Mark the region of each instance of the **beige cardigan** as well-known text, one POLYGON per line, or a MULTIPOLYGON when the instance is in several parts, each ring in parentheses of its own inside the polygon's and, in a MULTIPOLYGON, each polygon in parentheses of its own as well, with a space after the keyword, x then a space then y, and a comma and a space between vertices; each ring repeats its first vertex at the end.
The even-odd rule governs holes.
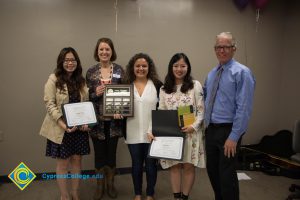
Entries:
MULTIPOLYGON (((68 92, 66 84, 64 87, 65 87, 65 91, 63 91, 57 88, 56 85, 57 78, 56 78, 55 74, 51 74, 48 80, 45 85, 44 92, 44 101, 46 106, 47 112, 40 131, 40 135, 41 135, 54 142, 61 145, 65 130, 60 127, 57 122, 59 118, 63 117, 61 106, 63 104, 68 103, 69 99, 69 98, 68 92)), ((81 98, 81 102, 89 100, 88 99, 88 88, 85 86, 83 91, 80 91, 81 98)))

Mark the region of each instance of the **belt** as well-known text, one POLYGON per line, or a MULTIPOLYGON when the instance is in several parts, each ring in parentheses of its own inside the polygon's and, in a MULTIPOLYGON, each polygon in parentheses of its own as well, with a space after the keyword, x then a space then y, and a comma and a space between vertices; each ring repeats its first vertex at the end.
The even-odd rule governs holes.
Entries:
POLYGON ((215 128, 224 127, 230 127, 234 124, 232 123, 210 123, 209 126, 212 127, 217 127, 215 128))

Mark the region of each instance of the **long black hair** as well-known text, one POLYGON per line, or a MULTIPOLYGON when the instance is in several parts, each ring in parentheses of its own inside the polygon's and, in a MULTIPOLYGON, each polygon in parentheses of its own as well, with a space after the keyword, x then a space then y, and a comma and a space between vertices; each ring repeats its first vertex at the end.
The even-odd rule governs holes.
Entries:
POLYGON ((57 78, 56 87, 60 89, 60 90, 64 90, 64 84, 67 84, 68 88, 68 90, 72 91, 77 90, 77 91, 82 90, 85 84, 85 80, 82 74, 82 68, 80 60, 78 55, 74 48, 70 47, 64 47, 60 52, 57 59, 57 66, 55 70, 55 74, 57 78), (74 56, 77 63, 77 66, 75 70, 72 74, 70 78, 67 73, 63 66, 65 58, 67 53, 72 53, 74 56))
POLYGON ((168 72, 165 78, 165 81, 162 89, 168 94, 172 93, 176 91, 176 87, 175 78, 173 71, 173 65, 181 59, 185 60, 183 61, 187 64, 188 70, 187 68, 187 73, 184 78, 183 83, 180 90, 182 93, 186 93, 188 90, 193 89, 194 85, 193 84, 193 79, 191 75, 191 66, 188 57, 183 53, 176 53, 171 59, 168 66, 168 72))

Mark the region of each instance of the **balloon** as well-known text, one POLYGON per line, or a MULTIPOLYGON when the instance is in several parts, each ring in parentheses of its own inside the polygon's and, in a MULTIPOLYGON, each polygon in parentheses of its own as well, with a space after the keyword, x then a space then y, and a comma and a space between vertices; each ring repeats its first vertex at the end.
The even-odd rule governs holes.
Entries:
POLYGON ((269 1, 270 0, 253 0, 254 5, 256 9, 264 9, 269 1))
POLYGON ((249 1, 250 0, 234 0, 234 2, 238 8, 242 10, 243 9, 248 5, 249 1))

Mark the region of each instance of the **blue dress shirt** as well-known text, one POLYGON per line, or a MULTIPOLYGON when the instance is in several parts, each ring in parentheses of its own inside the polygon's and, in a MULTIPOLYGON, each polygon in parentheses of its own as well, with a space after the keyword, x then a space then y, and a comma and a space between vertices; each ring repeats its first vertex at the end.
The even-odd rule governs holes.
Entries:
MULTIPOLYGON (((232 59, 223 66, 224 71, 222 73, 214 103, 211 116, 210 123, 233 123, 232 130, 228 138, 237 142, 243 133, 244 134, 247 128, 252 109, 253 100, 255 85, 255 79, 250 69, 234 60, 232 59)), ((204 85, 204 89, 205 107, 207 107, 209 103, 214 80, 217 73, 218 65, 209 73, 206 80, 204 85)), ((205 116, 206 120, 207 118, 206 114, 205 116)))

